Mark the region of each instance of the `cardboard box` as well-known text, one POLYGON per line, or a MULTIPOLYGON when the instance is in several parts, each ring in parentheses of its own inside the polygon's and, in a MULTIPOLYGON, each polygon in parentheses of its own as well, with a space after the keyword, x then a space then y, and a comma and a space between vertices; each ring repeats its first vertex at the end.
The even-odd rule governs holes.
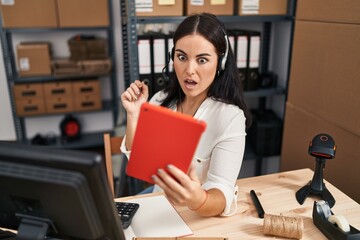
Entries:
POLYGON ((37 98, 29 97, 31 98, 21 99, 16 99, 15 103, 16 107, 16 114, 19 116, 28 116, 44 114, 46 111, 45 106, 45 102, 43 98, 37 98))
POLYGON ((360 23, 360 1, 356 0, 344 0, 340 1, 336 0, 329 0, 325 1, 319 0, 302 0, 297 2, 296 19, 302 20, 321 21, 333 22, 346 23, 360 23))
POLYGON ((56 4, 56 0, 14 0, 10 1, 2 1, 0 2, 2 21, 4 28, 30 28, 43 27, 50 28, 58 26, 57 19, 56 4))
POLYGON ((162 3, 165 1, 154 0, 150 1, 140 1, 136 2, 136 16, 183 16, 184 8, 183 0, 176 0, 172 1, 175 3, 168 3, 169 1, 165 2, 167 3, 162 3))
POLYGON ((292 57, 292 64, 290 74, 288 97, 288 101, 306 111, 316 115, 345 130, 360 137, 360 93, 359 95, 360 83, 359 79, 360 73, 360 47, 358 39, 360 39, 360 25, 303 21, 296 21, 292 57))
POLYGON ((83 95, 90 94, 99 95, 100 93, 100 81, 96 79, 94 80, 82 80, 74 81, 72 82, 73 92, 74 96, 76 97, 80 95, 85 94, 83 95))
POLYGON ((272 1, 267 0, 251 1, 247 1, 239 0, 238 3, 237 10, 238 8, 237 14, 240 15, 286 15, 288 12, 288 0, 270 0, 272 1), (258 4, 253 4, 256 3, 258 4))
POLYGON ((59 27, 100 27, 109 26, 109 11, 108 0, 57 0, 58 5, 59 27))
POLYGON ((72 97, 73 95, 72 83, 68 81, 61 81, 57 82, 48 82, 44 83, 44 95, 46 99, 59 97, 72 97))
POLYGON ((104 59, 108 57, 107 48, 107 42, 105 39, 92 36, 88 38, 83 39, 80 35, 78 35, 68 40, 68 44, 70 52, 70 58, 73 60, 79 60, 100 59, 104 59))
POLYGON ((46 112, 49 113, 63 113, 70 112, 74 111, 74 107, 73 98, 72 96, 66 96, 64 97, 60 96, 58 97, 54 97, 46 98, 45 104, 46 106, 46 112))
POLYGON ((40 76, 51 75, 51 62, 50 44, 46 43, 22 43, 17 46, 17 50, 18 70, 20 76, 40 76))
MULTIPOLYGON (((281 171, 296 170, 294 169, 309 168, 315 171, 315 158, 308 154, 308 147, 310 142, 317 134, 326 133, 333 137, 337 147, 336 150, 335 158, 327 160, 325 164, 324 174, 324 178, 356 201, 360 203, 360 183, 359 179, 360 165, 359 157, 360 155, 360 136, 347 131, 343 128, 339 127, 328 121, 329 119, 325 117, 316 115, 305 110, 297 106, 287 102, 281 159, 281 171)), ((296 179, 294 179, 294 192, 303 187, 297 184, 296 179)))
POLYGON ((45 113, 45 105, 44 98, 43 83, 32 83, 30 84, 15 84, 13 87, 13 91, 15 100, 16 110, 16 114, 19 116, 27 116, 43 114, 45 113))
POLYGON ((97 74, 106 74, 110 72, 111 68, 111 60, 109 59, 105 59, 103 60, 87 60, 79 61, 78 63, 81 67, 82 74, 88 75, 97 74))
POLYGON ((43 84, 41 83, 30 83, 28 84, 15 84, 13 87, 13 89, 15 100, 22 100, 30 98, 43 98, 44 96, 43 84))
POLYGON ((58 76, 63 76, 67 75, 69 76, 80 75, 81 73, 81 66, 75 61, 68 59, 54 59, 53 61, 52 59, 51 66, 53 75, 58 76))
POLYGON ((205 1, 187 0, 186 3, 186 15, 190 15, 196 13, 201 13, 206 12, 211 13, 217 15, 234 15, 234 0, 214 1, 209 1, 211 0, 205 1), (202 3, 204 4, 198 4, 200 3, 198 2, 202 3))
POLYGON ((83 94, 75 96, 74 97, 74 103, 75 111, 89 111, 98 110, 102 108, 102 103, 101 99, 100 94, 83 94))

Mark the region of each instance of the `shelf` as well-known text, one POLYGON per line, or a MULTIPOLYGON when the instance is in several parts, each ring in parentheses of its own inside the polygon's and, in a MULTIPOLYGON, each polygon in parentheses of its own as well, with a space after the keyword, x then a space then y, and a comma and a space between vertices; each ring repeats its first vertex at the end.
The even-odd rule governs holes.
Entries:
POLYGON ((5 28, 2 30, 6 33, 32 33, 49 32, 53 31, 54 32, 75 31, 106 31, 111 30, 113 29, 109 26, 104 26, 106 27, 84 27, 64 28, 5 28))
POLYGON ((66 76, 67 75, 61 76, 46 76, 26 77, 17 77, 13 79, 14 83, 27 83, 46 82, 50 81, 69 80, 78 80, 94 78, 108 76, 110 76, 111 73, 104 73, 102 74, 85 74, 66 76))
MULTIPOLYGON (((226 23, 235 22, 239 23, 260 22, 270 22, 289 21, 293 20, 293 16, 289 15, 263 15, 261 16, 218 16, 218 17, 222 22, 226 23)), ((187 16, 181 16, 177 17, 138 17, 136 18, 137 24, 163 23, 179 23, 184 20, 187 16)))
MULTIPOLYGON (((80 138, 69 142, 63 143, 62 144, 61 137, 56 137, 56 141, 55 144, 47 145, 39 145, 37 146, 42 146, 50 148, 74 149, 94 148, 103 146, 103 134, 106 132, 97 132, 93 133, 86 133, 82 134, 80 138)), ((31 145, 31 140, 28 140, 27 143, 31 145)))

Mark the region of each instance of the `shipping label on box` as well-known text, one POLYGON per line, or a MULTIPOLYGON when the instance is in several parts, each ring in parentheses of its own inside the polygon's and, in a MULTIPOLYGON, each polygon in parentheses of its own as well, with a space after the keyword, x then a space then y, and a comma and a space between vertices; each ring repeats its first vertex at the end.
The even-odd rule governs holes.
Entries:
POLYGON ((239 0, 238 3, 238 14, 241 15, 283 15, 287 14, 288 6, 288 0, 239 0))
POLYGON ((186 15, 190 15, 200 13, 206 12, 211 13, 217 15, 233 15, 234 13, 234 0, 206 0, 208 1, 200 0, 187 0, 187 2, 186 15))
POLYGON ((153 12, 153 1, 151 0, 135 0, 136 12, 153 12))
POLYGON ((135 1, 136 7, 136 16, 157 16, 155 17, 162 16, 182 16, 183 14, 184 4, 182 0, 160 0, 162 1, 156 0, 137 0, 135 1))

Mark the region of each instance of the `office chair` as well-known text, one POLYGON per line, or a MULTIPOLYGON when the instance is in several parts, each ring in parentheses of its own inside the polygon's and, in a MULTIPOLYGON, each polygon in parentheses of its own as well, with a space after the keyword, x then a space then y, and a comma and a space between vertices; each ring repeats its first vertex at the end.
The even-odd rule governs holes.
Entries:
POLYGON ((122 153, 120 149, 121 144, 124 136, 115 136, 111 137, 110 133, 105 133, 104 136, 105 161, 109 185, 114 197, 121 197, 125 195, 135 195, 144 190, 149 184, 143 181, 126 175, 126 171, 127 162, 126 158, 122 153), (113 165, 113 161, 115 156, 120 157, 119 175, 118 177, 114 177, 113 165))
MULTIPOLYGON (((117 193, 115 191, 114 183, 113 164, 112 159, 113 155, 120 155, 121 153, 120 147, 122 142, 123 138, 122 136, 117 136, 111 137, 109 133, 106 133, 103 135, 104 139, 105 160, 105 161, 108 180, 110 188, 114 197, 117 197, 117 193)), ((120 173, 121 175, 121 170, 120 169, 120 173)), ((120 177, 119 181, 121 178, 121 176, 120 177)), ((118 187, 115 188, 118 189, 118 187)))

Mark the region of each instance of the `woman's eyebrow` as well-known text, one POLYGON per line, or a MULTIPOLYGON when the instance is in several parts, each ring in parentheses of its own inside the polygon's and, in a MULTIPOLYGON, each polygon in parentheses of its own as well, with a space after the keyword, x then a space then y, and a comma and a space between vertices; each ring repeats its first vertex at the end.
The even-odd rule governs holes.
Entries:
MULTIPOLYGON (((198 57, 211 56, 211 54, 207 53, 202 53, 195 56, 198 57)), ((180 49, 179 49, 174 50, 177 52, 181 52, 182 54, 187 55, 186 52, 180 49)))

